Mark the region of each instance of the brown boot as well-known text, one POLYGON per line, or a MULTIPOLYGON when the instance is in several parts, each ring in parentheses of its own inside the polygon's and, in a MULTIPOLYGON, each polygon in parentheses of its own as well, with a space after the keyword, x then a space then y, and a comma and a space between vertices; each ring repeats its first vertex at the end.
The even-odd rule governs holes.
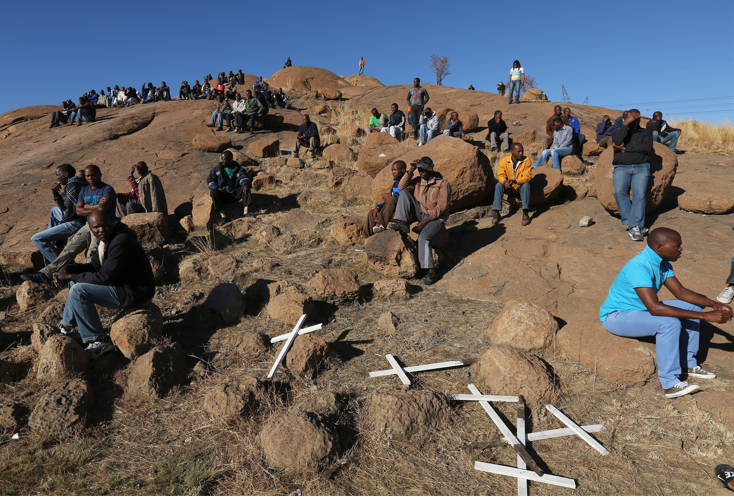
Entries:
POLYGON ((500 221, 500 212, 496 210, 495 210, 493 214, 492 220, 492 224, 495 225, 499 223, 500 221))
POLYGON ((531 221, 529 217, 528 213, 524 212, 523 214, 522 221, 522 226, 525 226, 529 225, 531 221))

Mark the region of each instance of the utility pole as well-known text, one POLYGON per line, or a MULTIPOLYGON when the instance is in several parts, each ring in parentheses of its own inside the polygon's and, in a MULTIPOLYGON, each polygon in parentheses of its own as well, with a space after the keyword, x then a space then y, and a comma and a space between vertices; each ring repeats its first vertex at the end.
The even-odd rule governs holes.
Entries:
POLYGON ((562 85, 562 101, 565 103, 572 103, 568 94, 566 90, 565 89, 564 85, 562 85))
POLYGON ((583 105, 588 105, 588 97, 587 95, 582 104, 583 105))

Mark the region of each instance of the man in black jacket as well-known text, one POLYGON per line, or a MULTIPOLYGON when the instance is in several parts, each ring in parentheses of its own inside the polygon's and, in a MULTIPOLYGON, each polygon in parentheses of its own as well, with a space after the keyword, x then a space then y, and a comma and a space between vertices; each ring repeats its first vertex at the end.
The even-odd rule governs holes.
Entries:
POLYGON ((643 241, 643 236, 648 230, 645 226, 646 193, 650 172, 649 158, 653 151, 653 140, 651 130, 640 128, 640 111, 632 108, 619 129, 614 130, 612 136, 614 153, 613 164, 613 183, 615 194, 615 199, 620 215, 622 224, 627 225, 629 230, 629 237, 635 241, 643 241), (628 194, 632 190, 632 201, 628 194))
POLYGON ((494 112, 494 118, 488 122, 488 133, 487 140, 491 141, 491 151, 497 151, 497 139, 499 138, 503 140, 503 146, 502 151, 506 153, 509 149, 509 135, 506 124, 502 118, 502 112, 498 110, 494 112))
POLYGON ((207 178, 207 183, 213 203, 212 208, 220 214, 221 218, 219 224, 222 225, 230 221, 224 208, 225 204, 234 203, 242 199, 244 206, 245 217, 249 216, 248 211, 251 200, 251 182, 249 177, 242 167, 234 160, 231 151, 225 150, 220 157, 221 162, 211 170, 207 178))
POLYGON ((303 124, 300 125, 297 135, 297 139, 293 156, 297 158, 299 156, 300 148, 304 147, 311 152, 312 156, 315 156, 317 150, 320 145, 320 139, 317 125, 310 120, 310 116, 308 114, 304 114, 302 118, 303 124))
POLYGON ((56 181, 51 188, 55 202, 58 206, 51 209, 49 225, 47 229, 32 236, 31 241, 48 261, 52 262, 57 258, 61 251, 56 244, 57 241, 65 240, 80 230, 84 224, 85 219, 76 213, 76 209, 79 193, 87 184, 83 179, 77 176, 75 168, 68 164, 62 164, 56 170, 56 181))
POLYGON ((662 112, 656 111, 653 115, 652 119, 647 123, 646 128, 652 131, 653 141, 668 145, 669 149, 675 153, 679 153, 676 149, 677 144, 679 139, 682 134, 682 130, 677 128, 672 128, 666 121, 662 119, 662 112))
POLYGON ((52 275, 56 286, 66 283, 71 283, 64 309, 63 317, 59 326, 61 332, 66 335, 72 334, 74 325, 78 327, 83 342, 87 344, 86 353, 92 359, 114 349, 114 345, 105 339, 105 332, 94 304, 115 309, 137 307, 151 300, 155 293, 155 279, 148 259, 134 232, 122 223, 114 223, 110 217, 102 211, 95 211, 87 218, 92 233, 99 241, 98 250, 90 264, 72 264, 62 267, 60 271, 52 275))
POLYGON ((397 104, 394 102, 391 106, 391 114, 388 121, 388 125, 380 130, 383 132, 388 132, 395 138, 399 139, 401 138, 405 128, 405 114, 399 110, 397 104))

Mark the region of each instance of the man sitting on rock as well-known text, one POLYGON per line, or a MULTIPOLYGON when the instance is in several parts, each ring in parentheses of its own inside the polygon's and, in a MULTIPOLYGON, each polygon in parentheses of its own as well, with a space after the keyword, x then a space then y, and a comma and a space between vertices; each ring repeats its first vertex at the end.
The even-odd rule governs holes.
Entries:
POLYGON ((450 115, 450 119, 446 121, 445 126, 443 133, 445 135, 458 138, 462 138, 463 134, 463 123, 459 120, 459 116, 457 112, 453 111, 450 115))
MULTIPOLYGON (((401 192, 399 184, 406 171, 406 165, 404 161, 400 160, 393 163, 391 167, 391 171, 393 179, 393 184, 390 191, 383 194, 382 198, 382 202, 369 212, 363 228, 363 234, 364 238, 368 238, 374 234, 382 232, 392 220, 395 212, 399 196, 401 192)), ((363 246, 356 251, 364 250, 363 246)))
POLYGON ((249 206, 251 203, 251 182, 249 177, 242 167, 238 163, 233 160, 233 156, 230 151, 226 150, 220 155, 220 163, 210 171, 206 181, 209 189, 213 204, 212 208, 220 214, 220 220, 219 224, 223 225, 230 221, 225 210, 225 204, 235 203, 242 199, 244 206, 244 211, 245 217, 249 217, 249 206))
POLYGON ((225 90, 225 97, 228 99, 234 99, 237 93, 237 89, 235 84, 234 79, 231 79, 225 90))
POLYGON ((404 131, 405 125, 405 116, 403 112, 398 109, 398 105, 394 102, 391 106, 391 114, 389 118, 388 123, 386 127, 381 128, 381 132, 388 132, 395 138, 399 139, 402 135, 404 131))
POLYGON ((275 108, 280 107, 285 109, 289 108, 288 107, 287 95, 284 93, 282 88, 279 88, 275 93, 274 91, 273 96, 275 100, 275 108))
POLYGON ((117 206, 116 213, 118 218, 122 218, 129 214, 157 212, 167 216, 168 212, 165 194, 161 181, 157 176, 149 171, 146 163, 141 161, 132 166, 128 179, 131 189, 130 193, 117 193, 117 206), (140 177, 136 180, 135 175, 136 170, 140 177))
POLYGON ((53 274, 53 280, 57 287, 68 282, 70 287, 59 329, 65 335, 72 335, 74 326, 78 327, 83 343, 87 344, 86 351, 89 358, 95 358, 114 349, 114 345, 108 341, 98 314, 95 305, 115 309, 121 309, 137 307, 151 300, 155 293, 155 280, 147 255, 138 241, 134 232, 122 223, 116 223, 102 211, 96 211, 89 216, 88 221, 92 233, 99 242, 99 249, 90 263, 65 265, 57 272, 53 274))
POLYGON ((682 134, 682 130, 677 128, 672 128, 666 121, 662 119, 663 114, 659 110, 653 113, 653 118, 647 123, 646 128, 652 131, 653 141, 668 145, 669 149, 675 153, 679 153, 676 150, 677 142, 682 134))
POLYGON ((494 114, 494 118, 488 122, 488 133, 487 140, 491 142, 491 151, 496 151, 498 147, 497 142, 500 138, 503 142, 502 152, 507 152, 509 149, 509 134, 507 131, 507 126, 502 117, 502 112, 498 110, 494 114))
POLYGON ((316 152, 321 145, 321 139, 319 136, 319 128, 316 123, 311 121, 311 116, 304 114, 303 117, 303 123, 298 129, 298 133, 296 137, 296 148, 293 153, 293 157, 298 157, 302 147, 306 147, 306 153, 311 152, 311 157, 316 157, 316 152))
POLYGON ((571 154, 573 142, 573 129, 569 126, 564 124, 563 118, 556 118, 554 121, 554 140, 551 148, 547 150, 543 150, 533 168, 542 167, 548 156, 552 156, 552 166, 554 169, 561 170, 561 158, 567 155, 571 154))
POLYGON ((395 222, 388 225, 390 229, 409 234, 410 226, 409 222, 412 216, 419 221, 414 230, 420 234, 418 240, 418 257, 421 268, 428 269, 427 274, 419 281, 423 284, 431 285, 437 281, 438 277, 436 272, 431 244, 432 238, 444 227, 449 215, 449 204, 451 196, 451 188, 449 183, 441 174, 434 170, 433 161, 428 157, 424 157, 419 160, 412 162, 410 167, 403 176, 398 186, 401 191, 398 200, 394 217, 395 222), (413 174, 417 167, 420 176, 413 179, 413 174), (408 187, 414 187, 414 194, 408 191, 408 187))
POLYGON ((64 124, 67 122, 69 114, 74 107, 72 100, 69 100, 62 102, 61 110, 52 112, 52 122, 48 129, 60 126, 60 124, 64 124))
POLYGON ((618 129, 613 131, 613 142, 612 146, 614 150, 613 167, 613 178, 614 194, 622 224, 628 226, 630 238, 635 241, 643 241, 644 234, 648 231, 645 227, 646 194, 650 171, 649 157, 653 152, 653 140, 651 130, 641 129, 640 124, 640 112, 636 109, 631 109, 622 126, 618 129), (630 189, 632 193, 632 201, 629 195, 630 189))
POLYGON ((226 100, 224 96, 220 95, 218 97, 218 103, 212 115, 210 123, 207 127, 214 127, 217 120, 218 120, 218 124, 217 131, 223 131, 223 118, 226 118, 228 128, 227 129, 228 132, 233 130, 231 123, 232 109, 229 100, 226 100))
POLYGON ((612 143, 612 135, 614 126, 609 115, 604 115, 602 121, 596 125, 596 138, 597 142, 600 146, 604 148, 608 148, 612 143))
POLYGON ((530 159, 524 156, 524 148, 522 144, 518 143, 514 143, 511 149, 511 154, 502 158, 498 166, 498 171, 497 182, 494 195, 492 224, 498 224, 500 220, 500 212, 502 209, 502 204, 503 196, 506 190, 509 194, 519 195, 521 199, 523 214, 521 223, 523 227, 531 223, 528 215, 531 190, 532 169, 530 159))
POLYGON ((624 121, 627 117, 628 115, 628 111, 624 111, 622 115, 615 120, 613 131, 619 129, 622 125, 624 121))
POLYGON ((57 258, 61 251, 57 246, 57 242, 66 240, 80 230, 84 224, 85 219, 76 213, 76 206, 80 191, 87 183, 81 178, 77 176, 75 168, 68 164, 62 164, 55 170, 56 180, 51 189, 57 207, 51 208, 49 225, 47 229, 32 236, 31 240, 48 262, 52 262, 57 258))
POLYGON ((238 104, 238 111, 235 115, 235 124, 237 128, 237 133, 243 133, 245 131, 245 121, 249 119, 249 130, 254 130, 254 126, 256 118, 265 114, 265 112, 260 101, 252 96, 251 90, 246 90, 246 98, 243 103, 238 104))
POLYGON ((379 132, 388 125, 388 117, 383 113, 378 112, 377 108, 373 108, 371 111, 371 114, 368 125, 365 129, 366 134, 370 135, 369 134, 373 132, 379 132))
POLYGON ((441 134, 441 121, 438 116, 430 107, 426 107, 422 114, 419 122, 420 126, 420 134, 419 132, 420 139, 417 146, 421 147, 430 141, 435 137, 441 134))
POLYGON ((546 127, 546 135, 548 135, 541 140, 542 150, 546 150, 550 148, 553 143, 555 127, 553 121, 557 118, 561 118, 564 124, 569 125, 567 117, 563 115, 562 107, 559 105, 554 106, 554 114, 547 120, 546 127))
POLYGON ((255 90, 255 98, 261 103, 262 107, 262 115, 266 115, 268 113, 269 107, 268 94, 265 93, 265 91, 255 90))
POLYGON ((66 126, 71 126, 75 119, 77 122, 77 126, 81 126, 83 122, 94 122, 96 118, 96 106, 83 95, 79 100, 79 104, 70 110, 71 112, 66 126))
POLYGON ((627 262, 615 279, 600 310, 600 319, 604 328, 614 335, 633 338, 655 336, 658 374, 666 398, 676 398, 699 390, 698 385, 689 385, 682 377, 712 379, 715 375, 702 369, 694 358, 699 349, 699 328, 701 319, 714 323, 727 323, 732 317, 732 309, 684 287, 675 276, 671 262, 678 260, 682 253, 682 238, 678 232, 665 228, 657 228, 651 232, 644 250, 627 262), (662 286, 666 287, 676 299, 659 302, 657 295, 662 286), (714 311, 702 312, 703 307, 711 307, 714 311))
POLYGON ((567 107, 563 112, 567 120, 568 124, 573 130, 573 141, 576 148, 576 153, 581 153, 583 143, 585 142, 585 135, 581 133, 580 127, 580 123, 579 119, 571 114, 571 109, 567 107))

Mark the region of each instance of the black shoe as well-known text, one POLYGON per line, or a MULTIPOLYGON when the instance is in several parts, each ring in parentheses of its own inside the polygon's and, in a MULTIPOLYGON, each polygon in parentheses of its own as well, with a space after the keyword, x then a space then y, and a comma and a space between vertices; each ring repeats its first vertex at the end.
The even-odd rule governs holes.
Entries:
POLYGON ((405 221, 401 221, 399 220, 392 223, 389 223, 388 227, 389 229, 401 232, 407 234, 410 232, 410 225, 405 221))
POLYGON ((31 281, 37 283, 45 283, 50 284, 52 281, 42 273, 34 273, 30 274, 21 274, 20 278, 24 281, 31 281))
POLYGON ((734 467, 724 464, 716 466, 714 471, 716 476, 725 488, 728 488, 728 484, 734 479, 734 467))
POLYGON ((422 278, 421 278, 419 282, 424 285, 428 285, 429 286, 433 284, 437 281, 438 281, 438 274, 436 273, 431 273, 430 271, 422 278))
POLYGON ((228 217, 226 216, 220 218, 219 225, 222 226, 228 223, 229 221, 228 217))

